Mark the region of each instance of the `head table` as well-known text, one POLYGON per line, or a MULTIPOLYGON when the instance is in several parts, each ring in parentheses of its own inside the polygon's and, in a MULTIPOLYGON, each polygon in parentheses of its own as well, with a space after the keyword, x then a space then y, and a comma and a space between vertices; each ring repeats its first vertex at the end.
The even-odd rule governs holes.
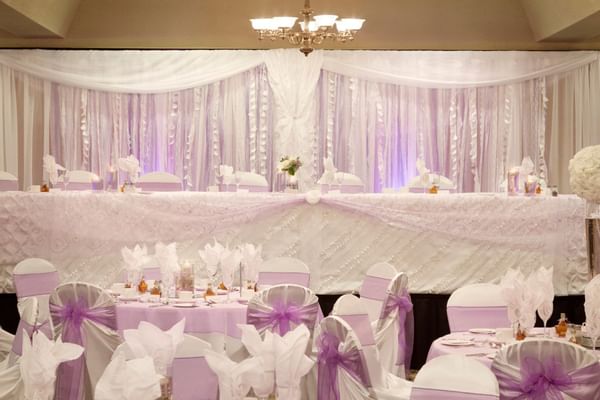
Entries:
POLYGON ((296 257, 307 263, 311 272, 311 288, 321 295, 355 291, 371 264, 387 261, 408 274, 412 293, 449 293, 465 284, 479 282, 498 282, 507 269, 518 266, 526 273, 543 266, 554 266, 554 282, 556 295, 581 294, 588 279, 584 235, 584 202, 573 196, 545 197, 508 197, 504 194, 354 194, 220 193, 186 192, 125 194, 102 192, 73 192, 44 193, 0 192, 0 291, 13 292, 11 273, 15 264, 27 257, 45 257, 57 267, 62 281, 83 280, 106 287, 122 278, 121 247, 147 244, 151 253, 156 242, 177 242, 178 259, 191 261, 200 277, 204 268, 197 251, 213 239, 233 246, 246 242, 263 245, 263 258, 282 256, 296 257))

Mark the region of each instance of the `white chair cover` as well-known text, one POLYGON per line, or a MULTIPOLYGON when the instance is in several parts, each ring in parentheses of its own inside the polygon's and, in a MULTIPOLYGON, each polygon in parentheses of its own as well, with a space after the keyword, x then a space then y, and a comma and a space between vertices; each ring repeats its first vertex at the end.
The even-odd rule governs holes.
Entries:
POLYGON ((484 364, 461 355, 445 355, 434 359, 425 364, 417 374, 412 389, 411 400, 493 400, 499 398, 498 383, 495 376, 484 364))
POLYGON ((0 328, 0 362, 4 361, 9 354, 11 350, 14 338, 14 335, 0 328))
POLYGON ((388 263, 378 263, 369 268, 364 279, 359 292, 360 294, 361 300, 367 309, 369 316, 369 318, 372 322, 377 321, 381 313, 381 309, 389 284, 397 273, 395 267, 388 263))
POLYGON ((115 305, 113 297, 101 288, 87 283, 74 282, 59 285, 50 297, 50 310, 54 328, 54 336, 62 338, 63 342, 69 342, 83 345, 85 349, 84 355, 75 361, 64 363, 60 366, 57 376, 57 396, 65 400, 92 398, 96 384, 110 361, 115 348, 120 344, 121 340, 116 331, 116 316, 115 305))
POLYGON ((264 261, 259 268, 258 282, 257 283, 260 289, 266 288, 270 286, 282 284, 293 284, 308 287, 310 286, 310 271, 307 265, 302 261, 298 259, 290 257, 276 257, 264 261))
MULTIPOLYGON (((102 181, 99 176, 89 171, 81 170, 74 170, 68 172, 69 176, 69 181, 66 189, 70 191, 73 190, 103 190, 103 185, 102 181)), ((57 186, 64 189, 63 176, 58 178, 58 182, 57 186)))
POLYGON ((413 308, 408 289, 408 276, 404 273, 398 273, 389 284, 378 321, 375 328, 375 341, 379 351, 381 364, 388 371, 395 375, 403 378, 406 376, 406 372, 410 367, 414 337, 414 325, 413 308))
POLYGON ((23 382, 21 378, 20 367, 18 362, 11 366, 5 366, 5 368, 0 368, 0 400, 9 400, 24 399, 24 389, 23 382))
POLYGON ((152 172, 141 176, 137 179, 136 186, 138 187, 143 191, 155 191, 159 192, 172 191, 183 191, 183 184, 180 178, 172 174, 165 172, 152 172))
POLYGON ((13 278, 18 300, 18 309, 21 316, 21 320, 18 327, 13 344, 12 355, 9 359, 9 363, 14 362, 14 359, 21 354, 22 342, 21 335, 24 329, 30 336, 34 330, 41 331, 49 338, 53 337, 52 326, 49 309, 49 301, 50 293, 59 285, 59 278, 57 270, 51 263, 46 260, 38 258, 29 258, 18 263, 13 270, 13 278), (31 318, 24 316, 24 310, 32 305, 28 304, 35 299, 38 304, 35 307, 35 316, 31 318))
POLYGON ((325 183, 320 180, 318 182, 321 186, 321 193, 328 193, 329 190, 338 190, 342 193, 360 193, 364 192, 364 184, 362 180, 356 175, 345 172, 335 172, 335 181, 330 185, 325 183))
POLYGON ((212 400, 217 398, 218 388, 218 379, 216 375, 209 367, 205 358, 206 351, 212 347, 209 343, 190 335, 184 335, 184 340, 177 348, 173 362, 172 369, 172 390, 173 398, 179 400, 212 400))
POLYGON ((237 363, 231 360, 225 355, 208 349, 205 354, 206 361, 210 367, 218 377, 219 387, 219 400, 242 400, 250 390, 252 383, 259 379, 261 368, 261 360, 257 358, 250 358, 237 363))
POLYGON ((323 319, 320 324, 319 336, 317 340, 318 356, 318 400, 341 399, 357 400, 369 398, 386 399, 409 399, 411 387, 411 383, 384 372, 376 360, 367 360, 374 352, 365 352, 350 325, 340 318, 335 316, 330 316, 323 319))
POLYGON ((597 356, 591 352, 581 347, 567 342, 544 339, 538 339, 519 342, 503 347, 496 356, 492 364, 492 371, 498 380, 501 398, 511 399, 515 398, 532 399, 597 399, 600 395, 600 366, 597 356))
POLYGON ((249 301, 247 315, 247 323, 255 326, 258 331, 262 333, 267 330, 280 335, 284 335, 295 327, 301 324, 306 325, 312 334, 316 321, 319 309, 318 298, 310 289, 297 285, 275 285, 258 293, 249 301))
POLYGON ((481 283, 464 286, 453 292, 448 301, 447 306, 447 310, 448 320, 451 332, 466 331, 473 328, 493 328, 510 327, 511 325, 508 318, 507 305, 501 293, 501 286, 487 283, 481 283))
POLYGON ((235 182, 226 182, 220 186, 220 191, 235 191, 239 185, 239 190, 247 190, 250 192, 265 192, 269 191, 269 186, 267 181, 265 177, 261 175, 255 173, 242 171, 238 171, 234 174, 235 176, 235 182))
POLYGON ((22 353, 23 342, 29 340, 34 332, 39 332, 38 328, 39 324, 37 319, 39 314, 39 303, 37 297, 30 297, 27 301, 23 303, 20 315, 21 318, 15 338, 12 343, 11 351, 6 361, 6 366, 9 367, 17 364, 18 360, 22 353))
POLYGON ((18 191, 18 178, 13 175, 5 171, 0 171, 0 192, 3 191, 18 191))

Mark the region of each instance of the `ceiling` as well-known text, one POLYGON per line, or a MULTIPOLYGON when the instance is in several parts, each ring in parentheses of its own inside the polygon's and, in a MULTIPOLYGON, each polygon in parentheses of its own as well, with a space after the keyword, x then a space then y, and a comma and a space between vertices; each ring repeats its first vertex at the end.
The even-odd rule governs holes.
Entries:
MULTIPOLYGON (((248 18, 281 15, 297 15, 303 4, 302 0, 0 0, 0 48, 118 48, 203 49, 248 49, 286 47, 285 42, 259 42, 250 26, 248 18)), ((317 14, 334 13, 344 17, 362 17, 367 19, 355 41, 347 44, 325 43, 322 48, 376 49, 467 50, 547 50, 600 49, 600 0, 312 0, 312 6, 317 14)))

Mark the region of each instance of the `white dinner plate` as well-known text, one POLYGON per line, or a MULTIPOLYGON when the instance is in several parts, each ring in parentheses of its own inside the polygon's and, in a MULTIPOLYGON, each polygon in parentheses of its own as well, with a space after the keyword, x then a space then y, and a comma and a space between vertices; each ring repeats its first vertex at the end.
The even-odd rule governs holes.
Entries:
POLYGON ((197 307, 197 305, 194 301, 194 303, 176 303, 172 304, 173 307, 182 308, 192 308, 197 307))
POLYGON ((496 330, 495 329, 487 328, 473 328, 468 330, 470 331, 468 332, 475 334, 495 334, 496 332, 496 330))
POLYGON ((442 344, 448 346, 471 346, 475 344, 472 340, 460 339, 452 339, 448 338, 450 339, 445 339, 439 342, 442 344))
POLYGON ((139 295, 131 296, 120 295, 118 298, 120 301, 139 301, 140 297, 139 295))

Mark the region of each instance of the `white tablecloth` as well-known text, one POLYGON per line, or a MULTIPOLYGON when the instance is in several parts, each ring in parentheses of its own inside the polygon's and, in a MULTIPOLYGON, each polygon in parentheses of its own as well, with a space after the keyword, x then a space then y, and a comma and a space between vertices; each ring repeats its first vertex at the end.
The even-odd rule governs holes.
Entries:
POLYGON ((588 277, 584 237, 584 202, 574 196, 524 198, 493 194, 464 194, 442 195, 416 194, 354 194, 321 196, 317 205, 309 204, 304 194, 250 193, 201 193, 197 192, 138 194, 76 192, 40 193, 0 192, 0 291, 12 291, 11 274, 13 265, 27 257, 44 257, 56 265, 63 280, 85 280, 105 286, 121 279, 120 247, 145 242, 152 251, 155 241, 177 241, 179 257, 202 267, 197 250, 213 239, 234 245, 244 242, 263 244, 264 257, 291 256, 305 260, 311 269, 311 287, 321 294, 346 292, 357 288, 370 265, 382 261, 390 262, 409 274, 411 293, 448 293, 465 284, 476 282, 497 282, 509 267, 520 267, 526 273, 542 265, 555 267, 554 283, 557 295, 581 294, 588 277))

